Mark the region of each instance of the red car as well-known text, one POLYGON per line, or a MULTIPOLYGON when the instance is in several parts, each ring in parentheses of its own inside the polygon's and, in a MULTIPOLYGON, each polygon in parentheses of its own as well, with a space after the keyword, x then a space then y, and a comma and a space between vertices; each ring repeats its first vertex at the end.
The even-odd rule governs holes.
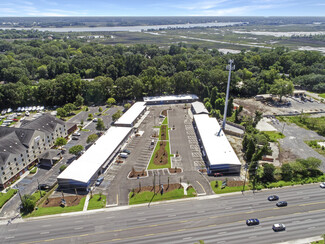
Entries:
POLYGON ((214 173, 214 177, 220 177, 224 175, 221 173, 214 173))

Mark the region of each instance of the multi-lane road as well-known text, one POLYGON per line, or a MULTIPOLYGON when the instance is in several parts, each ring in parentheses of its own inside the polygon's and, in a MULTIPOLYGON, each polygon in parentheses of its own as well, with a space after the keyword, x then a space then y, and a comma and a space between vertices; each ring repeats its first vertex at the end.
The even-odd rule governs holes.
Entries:
POLYGON ((152 204, 151 206, 119 207, 90 212, 34 219, 15 220, 10 223, 3 223, 0 229, 0 243, 7 243, 143 243, 194 243, 201 239, 208 243, 275 243, 309 237, 319 236, 325 232, 324 224, 325 214, 325 189, 321 189, 318 184, 308 185, 278 189, 268 190, 254 194, 250 192, 219 196, 199 197, 194 199, 152 204), (267 201, 267 195, 276 194, 283 200, 288 201, 288 207, 277 208, 274 202, 267 201), (261 221, 259 226, 247 227, 244 221, 249 218, 257 218, 261 221), (273 223, 282 223, 286 225, 286 231, 280 232, 273 232, 272 227, 273 223))

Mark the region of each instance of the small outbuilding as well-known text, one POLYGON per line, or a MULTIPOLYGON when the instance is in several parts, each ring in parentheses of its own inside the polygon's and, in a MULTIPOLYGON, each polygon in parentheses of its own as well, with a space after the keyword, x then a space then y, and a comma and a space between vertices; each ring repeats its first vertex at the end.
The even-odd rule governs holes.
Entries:
POLYGON ((191 109, 193 114, 209 114, 209 111, 207 110, 202 102, 196 101, 197 102, 193 102, 191 105, 191 109))

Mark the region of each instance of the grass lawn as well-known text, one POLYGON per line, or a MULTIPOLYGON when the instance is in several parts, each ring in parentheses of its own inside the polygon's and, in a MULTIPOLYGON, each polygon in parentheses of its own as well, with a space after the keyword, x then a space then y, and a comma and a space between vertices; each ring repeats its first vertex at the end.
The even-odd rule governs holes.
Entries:
POLYGON ((150 160, 150 162, 147 169, 149 170, 152 169, 170 168, 171 168, 171 161, 170 157, 174 155, 171 155, 170 153, 169 146, 169 142, 166 142, 166 146, 165 148, 167 152, 168 158, 168 163, 164 165, 158 165, 154 164, 154 156, 159 149, 160 149, 160 144, 158 140, 158 143, 157 143, 154 151, 150 160))
POLYGON ((318 240, 320 241, 311 242, 311 244, 324 244, 324 240, 318 240))
POLYGON ((304 115, 294 116, 278 116, 277 118, 281 121, 283 121, 290 124, 290 123, 294 123, 299 126, 305 129, 313 130, 314 131, 321 135, 325 136, 325 117, 321 117, 315 118, 309 117, 309 115, 305 114, 304 115))
POLYGON ((317 142, 325 142, 322 140, 313 140, 309 141, 304 141, 308 146, 312 148, 317 152, 322 155, 325 156, 325 147, 320 146, 317 142))
POLYGON ((17 193, 17 190, 15 189, 10 189, 8 192, 4 193, 0 193, 0 208, 9 200, 17 193))
MULTIPOLYGON (((221 189, 222 183, 222 181, 218 180, 218 187, 215 187, 215 185, 216 181, 211 181, 210 184, 212 189, 216 194, 229 193, 234 192, 238 192, 243 190, 243 186, 228 187, 226 186, 225 188, 221 189)), ((248 190, 250 190, 250 188, 247 184, 245 187, 245 191, 248 190)))
POLYGON ((145 203, 149 203, 152 199, 152 202, 166 200, 179 199, 184 198, 195 197, 196 195, 194 188, 189 189, 188 191, 188 195, 184 195, 184 190, 182 187, 181 189, 177 189, 169 192, 167 192, 162 195, 158 192, 153 199, 151 198, 153 197, 154 193, 149 191, 143 192, 136 194, 132 197, 131 197, 133 193, 131 192, 129 195, 129 205, 145 203))
POLYGON ((89 132, 91 130, 87 129, 81 129, 81 131, 89 132))
POLYGON ((285 137, 281 132, 271 131, 264 131, 263 133, 269 136, 271 142, 276 142, 280 139, 284 138, 285 137))
POLYGON ((325 93, 320 93, 322 94, 318 94, 319 97, 325 98, 325 93))
POLYGON ((89 201, 87 210, 88 209, 89 210, 103 208, 106 206, 106 196, 102 194, 101 197, 101 201, 100 199, 100 195, 98 194, 97 194, 93 195, 93 196, 89 201))
POLYGON ((58 206, 56 207, 40 207, 36 210, 35 210, 30 214, 25 217, 36 217, 40 216, 58 214, 71 212, 82 211, 83 209, 83 208, 85 201, 85 197, 81 199, 79 204, 77 206, 63 207, 58 206))

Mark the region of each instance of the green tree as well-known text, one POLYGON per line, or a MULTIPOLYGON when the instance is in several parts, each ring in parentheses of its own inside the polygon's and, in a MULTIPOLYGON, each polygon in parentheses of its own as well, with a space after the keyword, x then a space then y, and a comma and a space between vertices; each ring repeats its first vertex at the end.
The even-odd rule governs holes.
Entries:
POLYGON ((277 81, 276 79, 273 85, 271 85, 270 92, 271 93, 280 97, 280 101, 282 101, 282 98, 283 96, 292 94, 293 92, 294 87, 292 82, 287 80, 279 79, 277 81))
POLYGON ((35 206, 36 202, 35 204, 35 199, 32 195, 26 194, 24 195, 23 196, 21 200, 22 200, 22 211, 25 213, 30 213, 34 210, 35 206))
POLYGON ((131 104, 130 103, 126 103, 125 105, 124 103, 124 109, 127 110, 131 107, 131 104))
POLYGON ((85 148, 81 145, 76 145, 74 146, 73 146, 69 149, 69 153, 72 154, 76 155, 76 156, 81 153, 81 151, 85 148))
POLYGON ((284 163, 286 164, 282 164, 281 169, 281 174, 282 180, 287 181, 291 181, 293 178, 293 170, 290 164, 291 163, 284 163))
POLYGON ((116 104, 116 100, 112 97, 110 98, 108 98, 106 102, 107 106, 110 107, 115 104, 116 104))
POLYGON ((93 115, 94 114, 90 113, 89 112, 87 120, 92 120, 93 119, 93 115))
POLYGON ((103 110, 102 107, 99 106, 98 111, 100 114, 103 110))
POLYGON ((74 104, 77 108, 79 108, 83 105, 84 101, 84 99, 79 93, 76 97, 74 104))
POLYGON ((266 183, 269 182, 274 182, 275 180, 274 174, 275 170, 275 166, 272 164, 270 164, 266 163, 265 165, 264 163, 263 169, 262 182, 266 183))
POLYGON ((105 126, 103 120, 102 119, 98 119, 96 127, 96 130, 102 131, 105 130, 105 126))
POLYGON ((76 110, 76 106, 72 103, 67 103, 69 104, 65 104, 63 108, 68 114, 68 115, 71 114, 72 111, 75 110, 76 110))
POLYGON ((119 119, 122 115, 122 111, 120 110, 117 111, 117 112, 112 115, 112 120, 115 121, 119 119))
POLYGON ((65 117, 66 117, 68 113, 67 112, 64 108, 57 108, 56 112, 57 110, 57 116, 62 117, 60 118, 65 117))
POLYGON ((98 139, 98 135, 96 134, 93 134, 89 135, 87 139, 87 143, 93 143, 98 139))
POLYGON ((62 146, 67 144, 67 140, 66 139, 62 137, 58 137, 55 142, 55 145, 58 146, 62 146))

